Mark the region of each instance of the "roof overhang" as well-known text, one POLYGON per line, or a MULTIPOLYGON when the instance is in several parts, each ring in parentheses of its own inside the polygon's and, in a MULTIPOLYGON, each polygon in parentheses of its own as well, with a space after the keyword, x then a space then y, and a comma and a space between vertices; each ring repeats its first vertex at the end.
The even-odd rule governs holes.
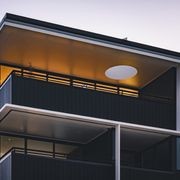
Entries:
POLYGON ((114 84, 119 84, 140 89, 166 71, 180 62, 180 54, 174 52, 152 47, 129 41, 110 37, 88 32, 66 27, 44 22, 18 16, 8 14, 1 23, 0 40, 0 63, 13 64, 22 67, 26 67, 75 76, 114 84), (126 80, 118 81, 112 80, 107 78, 104 73, 109 67, 117 65, 125 65, 136 67, 139 73, 134 77, 126 80))
POLYGON ((103 35, 86 31, 81 30, 50 23, 46 22, 16 15, 7 13, 0 24, 0 30, 6 25, 33 31, 47 34, 59 37, 65 37, 65 38, 79 41, 83 42, 102 46, 121 50, 135 53, 166 60, 175 62, 180 63, 180 53, 164 49, 146 45, 130 41, 128 41, 124 39, 120 39, 103 35))

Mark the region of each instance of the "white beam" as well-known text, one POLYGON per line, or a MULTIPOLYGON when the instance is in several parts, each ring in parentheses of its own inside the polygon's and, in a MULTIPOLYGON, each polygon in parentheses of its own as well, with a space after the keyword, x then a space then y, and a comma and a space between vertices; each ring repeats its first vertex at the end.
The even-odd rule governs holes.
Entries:
POLYGON ((176 75, 176 130, 180 131, 180 65, 177 66, 176 75))
MULTIPOLYGON (((16 110, 25 112, 34 113, 41 115, 46 115, 55 117, 64 118, 72 120, 76 120, 76 121, 92 123, 106 125, 104 126, 114 127, 120 124, 121 128, 129 128, 138 130, 142 130, 150 132, 154 132, 171 135, 178 136, 180 136, 180 129, 178 130, 173 130, 148 126, 136 124, 121 122, 121 119, 118 120, 120 121, 115 121, 107 119, 103 119, 85 116, 67 113, 54 111, 42 109, 35 108, 24 106, 12 104, 5 104, 0 110, 0 120, 1 120, 3 116, 7 114, 8 112, 12 110, 16 110)), ((180 104, 180 101, 179 102, 180 104)))
POLYGON ((120 180, 120 125, 116 125, 115 130, 115 180, 120 180))

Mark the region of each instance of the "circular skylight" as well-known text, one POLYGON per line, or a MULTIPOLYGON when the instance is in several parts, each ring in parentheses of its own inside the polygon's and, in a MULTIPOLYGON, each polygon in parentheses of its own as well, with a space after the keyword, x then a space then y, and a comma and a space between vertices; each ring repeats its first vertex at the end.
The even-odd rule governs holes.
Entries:
POLYGON ((124 80, 132 77, 136 75, 137 73, 137 69, 131 66, 125 65, 117 65, 119 66, 115 66, 111 67, 105 71, 105 74, 108 78, 116 80, 124 80))

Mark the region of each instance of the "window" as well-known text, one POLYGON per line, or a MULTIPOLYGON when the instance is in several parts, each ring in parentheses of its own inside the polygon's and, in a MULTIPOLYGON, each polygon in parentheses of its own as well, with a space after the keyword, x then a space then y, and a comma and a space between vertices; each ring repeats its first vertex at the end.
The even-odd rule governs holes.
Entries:
POLYGON ((15 149, 15 147, 18 148, 24 148, 24 139, 22 138, 7 136, 0 136, 0 155, 1 157, 6 153, 12 148, 14 147, 15 149))
POLYGON ((45 142, 41 141, 33 140, 28 139, 27 142, 27 153, 30 154, 36 155, 47 156, 53 156, 53 143, 51 142, 45 142))

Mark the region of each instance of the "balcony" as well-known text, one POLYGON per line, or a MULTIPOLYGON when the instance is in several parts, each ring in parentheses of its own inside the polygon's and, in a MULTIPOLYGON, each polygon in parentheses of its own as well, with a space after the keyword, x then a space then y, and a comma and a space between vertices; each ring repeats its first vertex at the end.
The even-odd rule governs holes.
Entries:
MULTIPOLYGON (((101 126, 97 124, 71 121, 68 123, 68 118, 63 124, 59 118, 59 122, 56 122, 56 127, 58 126, 59 137, 48 137, 51 130, 54 129, 54 134, 58 134, 53 127, 46 124, 47 122, 43 121, 40 129, 38 126, 38 131, 45 132, 47 136, 43 138, 39 136, 32 136, 32 132, 28 134, 28 132, 21 134, 7 132, 7 130, 3 136, 2 127, 1 125, 0 148, 0 180, 25 180, 39 180, 50 179, 57 180, 61 179, 68 180, 79 179, 104 180, 115 179, 114 160, 112 160, 112 142, 111 131, 106 130, 101 126), (48 127, 48 131, 44 128, 43 124, 48 127), (60 123, 60 126, 57 124, 60 123)), ((33 126, 33 122, 29 122, 26 129, 30 129, 29 124, 33 126)), ((37 130, 38 123, 33 128, 37 130)), ((17 128, 18 130, 17 122, 15 122, 17 128)), ((17 116, 14 120, 19 119, 17 116)), ((41 119, 36 119, 37 122, 41 119)))
MULTIPOLYGON (((30 108, 17 106, 16 109, 5 109, 11 107, 6 106, 3 110, 1 114, 7 113, 6 117, 0 122, 1 142, 1 163, 0 168, 2 180, 10 180, 11 178, 24 179, 43 179, 51 177, 55 179, 61 178, 69 180, 77 177, 79 179, 83 178, 85 179, 89 178, 93 180, 100 179, 115 179, 115 169, 117 161, 115 151, 115 144, 117 141, 117 135, 115 139, 115 124, 118 122, 98 119, 94 121, 97 118, 92 118, 61 113, 56 113, 30 108), (70 145, 70 147, 62 148, 66 145, 70 145)), ((180 145, 179 133, 175 131, 149 127, 132 125, 125 123, 120 123, 120 160, 119 162, 121 170, 120 172, 121 180, 130 179, 137 180, 145 178, 149 180, 153 179, 177 180, 179 176, 179 171, 180 167, 179 163, 180 157, 179 149, 180 145)))
POLYGON ((58 179, 71 180, 77 179, 81 180, 86 179, 97 180, 95 179, 101 180, 105 180, 114 179, 114 167, 110 164, 96 163, 90 162, 86 162, 74 160, 66 160, 62 158, 53 158, 50 153, 46 153, 44 157, 40 155, 46 152, 40 152, 33 151, 32 150, 30 154, 28 150, 26 153, 22 149, 12 148, 6 155, 2 161, 1 159, 0 168, 1 175, 0 180, 14 180, 18 179, 35 180, 43 180, 47 179, 60 180, 58 179))
POLYGON ((49 110, 69 113, 112 120, 131 123, 151 126, 171 129, 175 129, 175 102, 169 99, 151 96, 132 90, 128 90, 114 86, 106 85, 83 80, 65 76, 42 75, 37 73, 32 73, 17 71, 13 71, 2 85, 0 91, 0 107, 7 103, 12 104, 49 110))
MULTIPOLYGON (((56 180, 60 179, 69 180, 79 179, 80 180, 86 179, 97 180, 95 179, 101 180, 105 180, 114 179, 114 166, 110 164, 89 162, 73 160, 68 160, 64 159, 60 156, 56 157, 52 153, 39 151, 34 151, 30 150, 24 151, 24 149, 17 148, 13 148, 1 159, 0 166, 0 180, 17 180, 15 179, 38 180, 51 179, 56 180)), ((164 171, 148 169, 125 167, 121 166, 121 179, 124 180, 126 179, 133 180, 145 179, 150 180, 154 179, 165 180, 176 180, 180 178, 180 173, 178 172, 164 171)))

